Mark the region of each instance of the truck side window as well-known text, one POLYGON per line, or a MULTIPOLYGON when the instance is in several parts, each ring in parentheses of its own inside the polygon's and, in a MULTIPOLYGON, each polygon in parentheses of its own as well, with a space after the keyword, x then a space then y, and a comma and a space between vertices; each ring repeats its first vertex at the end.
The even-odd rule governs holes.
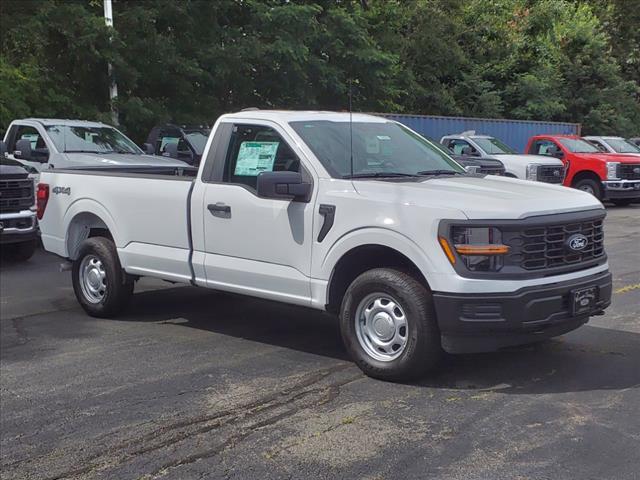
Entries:
POLYGON ((554 142, 547 140, 539 140, 534 143, 531 153, 541 155, 549 155, 549 149, 553 149, 557 148, 554 142))
POLYGON ((252 189, 256 188, 258 174, 264 171, 285 171, 300 172, 300 163, 299 159, 282 137, 273 129, 267 126, 251 125, 234 125, 231 136, 224 167, 223 182, 246 185, 252 189))
POLYGON ((450 140, 449 147, 449 148, 454 154, 458 155, 462 155, 462 151, 467 147, 469 147, 473 153, 475 150, 467 141, 459 139, 452 139, 454 140, 450 140))
POLYGON ((45 162, 48 160, 49 154, 46 144, 44 140, 35 127, 27 126, 19 126, 16 133, 11 140, 11 144, 7 147, 9 152, 14 152, 17 141, 25 139, 30 141, 32 152, 32 158, 37 161, 41 161, 45 162))

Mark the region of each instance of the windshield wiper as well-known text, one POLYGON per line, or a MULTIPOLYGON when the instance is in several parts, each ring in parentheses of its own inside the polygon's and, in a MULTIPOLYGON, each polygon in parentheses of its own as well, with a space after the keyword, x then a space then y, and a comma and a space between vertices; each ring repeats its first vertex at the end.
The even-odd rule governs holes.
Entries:
POLYGON ((461 175, 464 173, 458 171, 441 169, 436 169, 434 170, 430 170, 420 171, 415 174, 418 175, 423 176, 434 175, 461 175))
POLYGON ((114 153, 114 151, 106 151, 86 150, 65 150, 64 153, 92 153, 97 154, 114 153))
POLYGON ((412 174, 397 172, 373 172, 369 173, 359 173, 351 175, 346 175, 342 177, 346 179, 363 178, 373 178, 396 177, 414 177, 417 175, 412 174))

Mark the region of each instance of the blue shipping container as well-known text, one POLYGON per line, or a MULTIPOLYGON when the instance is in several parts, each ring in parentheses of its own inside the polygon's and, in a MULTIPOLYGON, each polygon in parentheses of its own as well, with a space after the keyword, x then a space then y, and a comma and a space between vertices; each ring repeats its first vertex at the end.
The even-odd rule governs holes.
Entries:
POLYGON ((520 120, 475 118, 396 114, 375 114, 400 122, 424 136, 439 142, 442 136, 473 130, 478 134, 490 135, 499 139, 519 152, 524 153, 529 137, 540 134, 569 134, 580 135, 582 125, 574 123, 566 123, 520 120))

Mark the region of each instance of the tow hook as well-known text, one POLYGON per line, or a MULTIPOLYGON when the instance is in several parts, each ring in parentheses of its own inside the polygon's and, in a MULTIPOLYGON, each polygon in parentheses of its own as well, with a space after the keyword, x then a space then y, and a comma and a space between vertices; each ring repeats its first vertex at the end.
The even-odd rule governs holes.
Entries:
POLYGON ((72 268, 72 263, 67 261, 66 261, 59 264, 59 271, 62 272, 70 271, 72 268))

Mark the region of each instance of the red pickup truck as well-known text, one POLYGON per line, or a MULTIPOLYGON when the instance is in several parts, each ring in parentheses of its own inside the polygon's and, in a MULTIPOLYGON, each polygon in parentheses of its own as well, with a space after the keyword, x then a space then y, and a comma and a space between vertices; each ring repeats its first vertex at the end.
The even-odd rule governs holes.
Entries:
POLYGON ((528 154, 547 155, 562 159, 567 171, 563 185, 575 188, 591 193, 600 200, 608 200, 617 205, 626 205, 640 198, 640 158, 631 155, 604 153, 578 136, 570 135, 540 135, 529 138, 526 150, 528 154))

